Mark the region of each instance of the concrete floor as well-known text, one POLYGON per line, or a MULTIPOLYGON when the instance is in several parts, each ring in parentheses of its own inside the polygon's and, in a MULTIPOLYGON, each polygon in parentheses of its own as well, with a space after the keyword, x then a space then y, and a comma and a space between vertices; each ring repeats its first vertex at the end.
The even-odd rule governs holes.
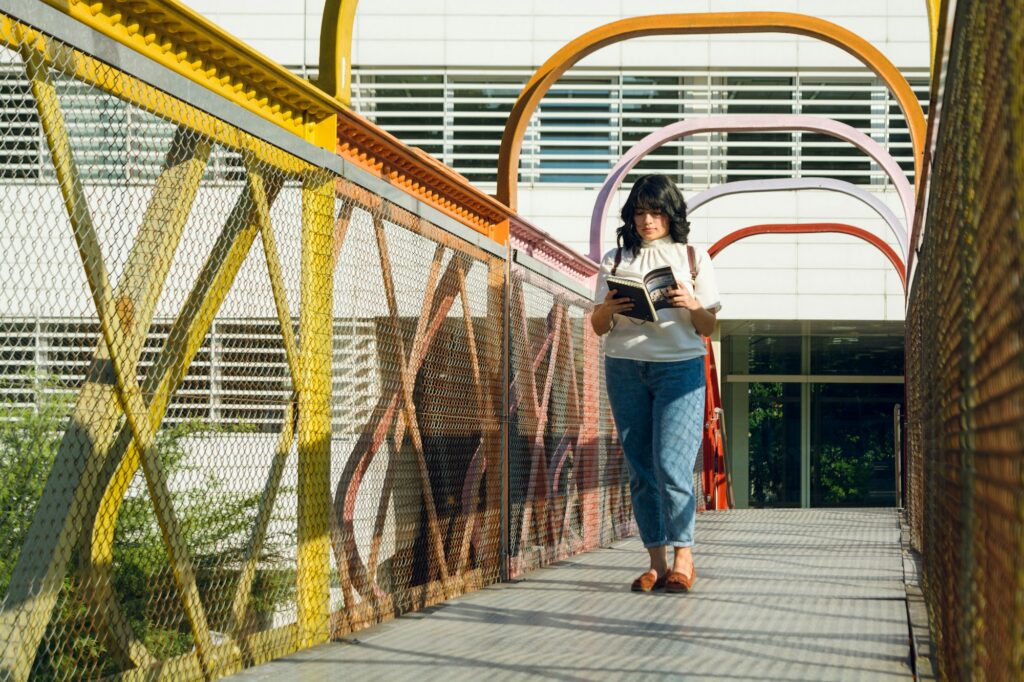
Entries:
POLYGON ((344 641, 327 644, 248 670, 230 679, 249 681, 284 680, 475 680, 631 680, 664 679, 737 680, 864 680, 913 679, 898 512, 888 510, 745 510, 700 514, 695 551, 698 579, 691 594, 630 593, 629 582, 644 569, 646 556, 639 540, 628 540, 531 573, 517 583, 496 585, 351 636, 344 641))

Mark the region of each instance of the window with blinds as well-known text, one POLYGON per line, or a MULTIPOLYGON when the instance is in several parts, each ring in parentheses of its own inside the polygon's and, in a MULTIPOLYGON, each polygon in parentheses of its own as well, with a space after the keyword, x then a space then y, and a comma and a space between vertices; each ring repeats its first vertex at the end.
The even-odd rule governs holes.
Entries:
MULTIPOLYGON (((563 76, 545 98, 527 127, 521 155, 520 182, 527 186, 554 184, 588 187, 599 185, 623 153, 649 133, 682 119, 719 114, 807 114, 836 119, 853 126, 884 145, 910 175, 914 168, 907 125, 895 99, 881 80, 868 71, 614 71, 578 68, 563 76)), ((498 150, 507 114, 532 71, 505 69, 418 69, 363 66, 353 70, 353 107, 409 144, 423 149, 488 191, 493 187, 498 150)), ((803 176, 826 176, 864 185, 888 183, 884 171, 849 144, 829 137, 804 132, 702 134, 664 145, 644 159, 626 181, 646 172, 666 173, 687 190, 698 190, 730 180, 803 176)), ((926 71, 906 74, 923 107, 927 108, 928 84, 926 71)))
MULTIPOLYGON (((187 369, 187 375, 169 403, 166 420, 169 425, 197 419, 214 423, 243 425, 256 431, 279 428, 287 402, 291 399, 292 385, 277 320, 217 320, 187 369)), ((33 409, 44 401, 42 394, 70 401, 83 383, 100 339, 99 323, 78 319, 6 319, 0 320, 0 402, 10 408, 33 409)), ((373 319, 340 318, 335 321, 333 370, 334 396, 335 424, 354 429, 368 420, 374 405, 367 397, 379 393, 381 379, 376 369, 378 332, 373 319)), ((140 356, 136 375, 141 385, 152 370, 171 330, 172 321, 158 320, 153 323, 140 356)))

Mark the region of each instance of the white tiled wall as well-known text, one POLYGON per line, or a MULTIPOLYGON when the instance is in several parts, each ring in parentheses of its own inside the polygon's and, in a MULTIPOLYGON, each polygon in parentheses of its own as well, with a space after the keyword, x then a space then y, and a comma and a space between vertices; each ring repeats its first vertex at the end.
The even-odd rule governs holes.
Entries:
MULTIPOLYGON (((832 21, 869 41, 900 68, 928 67, 929 37, 926 0, 570 0, 561 2, 490 0, 362 0, 358 3, 352 62, 369 66, 440 66, 536 68, 569 41, 587 31, 620 18, 655 13, 764 11, 804 13, 832 21)), ((876 249, 851 237, 823 235, 795 236, 778 235, 753 238, 727 248, 716 261, 723 298, 723 319, 842 319, 897 320, 903 318, 903 292, 892 266, 876 249)), ((759 67, 850 68, 861 64, 838 47, 809 38, 778 34, 652 37, 613 44, 588 56, 580 66, 752 68, 759 67)), ((705 247, 734 229, 760 223, 841 222, 868 229, 899 249, 890 229, 870 208, 852 198, 825 192, 793 192, 727 197, 705 207, 694 218, 692 241, 705 247)), ((186 0, 187 4, 283 64, 316 66, 323 0, 283 3, 267 0, 231 3, 220 0, 186 0)), ((589 249, 589 223, 596 190, 544 188, 520 191, 519 211, 536 225, 585 254, 589 249)), ((900 217, 903 211, 891 190, 878 193, 900 217)), ((612 245, 616 219, 608 220, 605 247, 612 245)))
MULTIPOLYGON (((495 64, 517 67, 537 67, 571 39, 597 27, 625 17, 664 13, 765 11, 802 13, 831 21, 865 38, 900 67, 928 67, 928 24, 925 0, 686 0, 582 0, 515 2, 504 0, 360 0, 357 5, 353 63, 378 66, 389 65, 477 66, 495 64)), ((604 66, 653 66, 665 63, 662 58, 685 59, 686 66, 851 66, 857 63, 838 48, 812 39, 772 34, 742 36, 698 36, 652 38, 606 47, 587 60, 604 66)), ((316 64, 324 0, 283 3, 272 0, 250 0, 244 3, 221 0, 184 0, 186 4, 283 64, 300 65, 304 51, 307 64, 316 64)))
MULTIPOLYGON (((716 258, 715 265, 723 300, 721 319, 840 319, 903 320, 904 308, 902 285, 892 265, 875 247, 852 236, 831 234, 764 235, 737 242, 723 250, 716 258)), ((870 231, 899 253, 898 242, 887 224, 871 209, 854 198, 830 192, 802 191, 727 196, 704 206, 691 216, 691 242, 705 248, 737 229, 767 223, 840 222, 870 231)), ((520 213, 544 218, 535 222, 556 238, 583 253, 589 252, 590 216, 597 191, 554 188, 523 191, 520 197, 520 213)), ((614 232, 620 221, 617 214, 626 194, 621 191, 605 224, 603 251, 614 247, 614 232)), ((897 214, 901 210, 894 191, 878 194, 897 214)))

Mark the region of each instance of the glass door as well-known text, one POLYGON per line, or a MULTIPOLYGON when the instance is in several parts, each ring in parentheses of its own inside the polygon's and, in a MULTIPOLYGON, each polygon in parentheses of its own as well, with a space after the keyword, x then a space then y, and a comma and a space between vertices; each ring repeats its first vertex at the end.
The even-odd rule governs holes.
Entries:
POLYGON ((810 480, 811 507, 896 506, 896 476, 894 444, 893 406, 903 402, 903 386, 899 384, 874 384, 829 383, 811 385, 810 480))
POLYGON ((753 382, 746 385, 748 392, 749 420, 748 454, 749 460, 749 506, 754 507, 801 507, 801 385, 794 383, 772 382, 753 382))
POLYGON ((738 507, 817 507, 894 506, 899 504, 893 410, 903 402, 903 338, 895 333, 867 334, 851 328, 838 335, 839 323, 831 323, 830 333, 816 333, 810 323, 802 325, 803 334, 734 334, 723 339, 725 410, 729 436, 726 453, 733 486, 733 497, 738 507))

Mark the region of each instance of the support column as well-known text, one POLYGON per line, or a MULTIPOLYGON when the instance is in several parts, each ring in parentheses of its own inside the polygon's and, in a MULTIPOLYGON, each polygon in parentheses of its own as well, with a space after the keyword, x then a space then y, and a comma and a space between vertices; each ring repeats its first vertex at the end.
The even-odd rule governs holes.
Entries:
POLYGON ((312 172, 303 179, 302 198, 302 215, 303 221, 299 349, 301 370, 297 389, 299 393, 297 520, 297 558, 298 648, 308 648, 329 639, 329 587, 330 545, 329 541, 331 430, 331 372, 333 315, 332 252, 334 203, 333 178, 326 173, 312 172))

